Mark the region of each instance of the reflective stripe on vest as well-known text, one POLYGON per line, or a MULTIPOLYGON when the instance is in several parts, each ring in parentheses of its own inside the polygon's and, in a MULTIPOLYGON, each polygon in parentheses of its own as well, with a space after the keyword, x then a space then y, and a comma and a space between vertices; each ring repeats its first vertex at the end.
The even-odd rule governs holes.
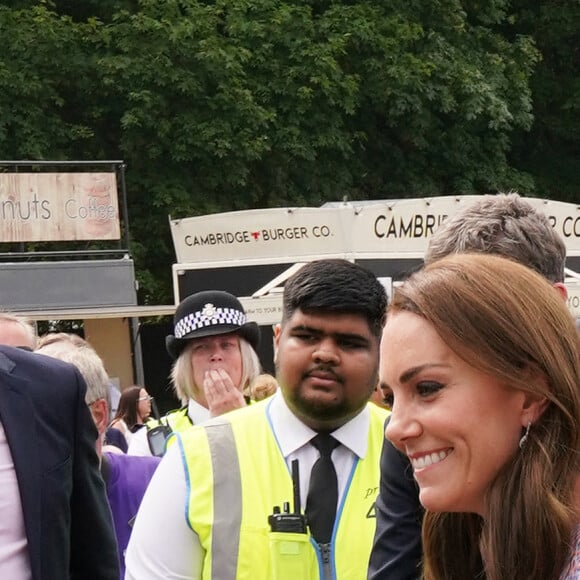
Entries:
POLYGON ((240 531, 242 516, 242 496, 239 463, 231 424, 225 423, 211 425, 205 428, 210 448, 214 482, 214 518, 212 530, 212 577, 216 580, 236 577, 238 558, 240 531))

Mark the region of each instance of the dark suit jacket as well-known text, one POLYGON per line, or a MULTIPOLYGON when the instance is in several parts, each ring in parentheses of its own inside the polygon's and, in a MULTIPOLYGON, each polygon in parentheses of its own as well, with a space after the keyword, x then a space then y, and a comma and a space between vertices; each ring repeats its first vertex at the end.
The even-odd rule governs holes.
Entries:
POLYGON ((0 345, 0 417, 12 455, 21 498, 33 580, 119 580, 116 546, 110 513, 95 448, 97 432, 85 399, 86 385, 74 366, 48 357, 0 345))
POLYGON ((379 495, 376 504, 377 527, 369 564, 368 580, 415 580, 421 577, 421 560, 422 556, 421 527, 423 509, 419 501, 417 485, 412 474, 412 468, 407 457, 399 451, 386 439, 381 456, 381 478, 379 495))

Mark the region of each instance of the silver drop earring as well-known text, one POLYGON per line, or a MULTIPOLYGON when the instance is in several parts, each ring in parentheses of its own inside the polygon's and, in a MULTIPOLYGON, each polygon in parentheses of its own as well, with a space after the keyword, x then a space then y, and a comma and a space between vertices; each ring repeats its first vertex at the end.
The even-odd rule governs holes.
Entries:
POLYGON ((519 445, 520 449, 524 449, 523 448, 526 443, 528 439, 531 425, 531 421, 529 421, 527 425, 526 430, 524 434, 520 439, 519 441, 519 445))

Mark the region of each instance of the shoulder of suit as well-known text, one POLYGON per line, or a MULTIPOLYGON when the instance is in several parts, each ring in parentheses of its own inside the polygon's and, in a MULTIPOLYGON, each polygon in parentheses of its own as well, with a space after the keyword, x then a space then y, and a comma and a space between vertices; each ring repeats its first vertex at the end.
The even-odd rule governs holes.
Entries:
POLYGON ((44 355, 29 351, 4 345, 0 345, 0 372, 11 373, 17 370, 23 370, 35 372, 45 372, 53 370, 60 372, 75 372, 75 367, 69 363, 44 355))
POLYGON ((5 347, 2 345, 0 345, 0 371, 10 373, 14 368, 16 364, 14 360, 10 357, 11 351, 16 349, 9 349, 9 347, 5 347))

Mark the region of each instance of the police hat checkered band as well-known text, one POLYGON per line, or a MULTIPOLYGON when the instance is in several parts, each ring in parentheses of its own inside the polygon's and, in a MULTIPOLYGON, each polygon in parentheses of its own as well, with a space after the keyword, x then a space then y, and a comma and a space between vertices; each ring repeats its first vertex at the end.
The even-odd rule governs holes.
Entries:
POLYGON ((216 325, 226 325, 243 326, 247 321, 244 313, 240 310, 229 308, 206 308, 212 305, 206 305, 203 310, 187 315, 175 324, 175 338, 179 339, 196 330, 216 325))

